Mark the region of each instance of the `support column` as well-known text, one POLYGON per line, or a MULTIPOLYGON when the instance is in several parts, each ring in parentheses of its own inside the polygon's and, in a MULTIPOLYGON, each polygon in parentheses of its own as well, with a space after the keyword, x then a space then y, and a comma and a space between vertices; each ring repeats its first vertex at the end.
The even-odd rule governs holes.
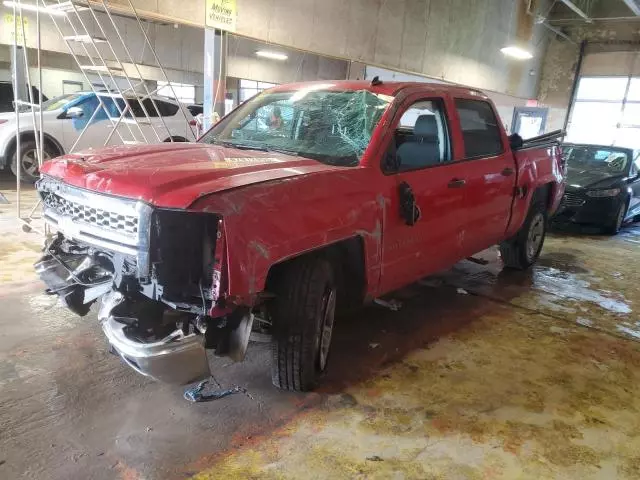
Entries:
POLYGON ((226 83, 227 41, 227 33, 223 31, 205 28, 204 69, 204 96, 203 100, 204 128, 206 130, 211 126, 215 119, 223 116, 225 107, 226 83))

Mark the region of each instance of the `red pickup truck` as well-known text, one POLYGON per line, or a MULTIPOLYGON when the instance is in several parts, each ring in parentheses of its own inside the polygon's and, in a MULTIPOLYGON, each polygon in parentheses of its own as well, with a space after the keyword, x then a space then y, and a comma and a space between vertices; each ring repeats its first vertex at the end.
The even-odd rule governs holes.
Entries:
POLYGON ((536 261, 543 245, 547 220, 557 207, 564 192, 564 170, 554 134, 524 142, 517 136, 508 137, 489 98, 475 89, 414 83, 383 83, 376 80, 317 82, 277 86, 260 94, 233 110, 195 143, 115 147, 68 155, 46 162, 37 185, 44 207, 44 217, 58 234, 51 237, 36 268, 51 293, 58 294, 72 311, 85 316, 94 300, 102 299, 98 316, 113 351, 138 372, 162 381, 187 384, 209 374, 206 350, 241 361, 253 329, 269 332, 273 347, 272 380, 278 388, 304 391, 313 387, 327 363, 336 310, 368 302, 498 243, 505 266, 524 270, 536 261))

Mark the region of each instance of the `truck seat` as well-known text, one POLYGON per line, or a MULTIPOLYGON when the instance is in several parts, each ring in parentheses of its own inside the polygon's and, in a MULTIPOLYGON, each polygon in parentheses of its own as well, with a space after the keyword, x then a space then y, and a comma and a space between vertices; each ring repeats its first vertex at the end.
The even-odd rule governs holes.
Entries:
POLYGON ((400 169, 410 169, 420 167, 435 165, 441 163, 438 130, 436 119, 434 115, 420 115, 417 119, 414 127, 413 138, 399 146, 397 152, 400 162, 400 169))

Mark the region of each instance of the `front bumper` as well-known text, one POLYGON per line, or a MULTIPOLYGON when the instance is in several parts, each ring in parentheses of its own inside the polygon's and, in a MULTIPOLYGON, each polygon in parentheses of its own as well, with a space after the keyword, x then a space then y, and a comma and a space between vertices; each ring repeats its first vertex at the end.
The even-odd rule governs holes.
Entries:
POLYGON ((607 225, 612 222, 621 205, 623 200, 622 196, 597 198, 588 196, 580 192, 568 192, 563 198, 563 200, 554 217, 555 221, 589 225, 607 225))
POLYGON ((111 346, 124 362, 139 373, 165 383, 182 385, 210 377, 210 371, 204 343, 204 336, 195 334, 185 335, 181 329, 177 329, 159 341, 144 343, 127 335, 128 325, 118 321, 118 315, 113 313, 113 309, 124 302, 124 296, 118 292, 112 291, 103 297, 103 303, 98 316, 105 334, 111 346))

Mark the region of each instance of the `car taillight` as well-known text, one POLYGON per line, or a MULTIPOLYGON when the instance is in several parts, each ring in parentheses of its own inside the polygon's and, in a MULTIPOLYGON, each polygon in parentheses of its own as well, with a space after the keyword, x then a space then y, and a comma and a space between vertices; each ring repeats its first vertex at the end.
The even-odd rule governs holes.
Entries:
POLYGON ((4 119, 0 119, 0 124, 2 124, 8 122, 8 120, 4 119))

